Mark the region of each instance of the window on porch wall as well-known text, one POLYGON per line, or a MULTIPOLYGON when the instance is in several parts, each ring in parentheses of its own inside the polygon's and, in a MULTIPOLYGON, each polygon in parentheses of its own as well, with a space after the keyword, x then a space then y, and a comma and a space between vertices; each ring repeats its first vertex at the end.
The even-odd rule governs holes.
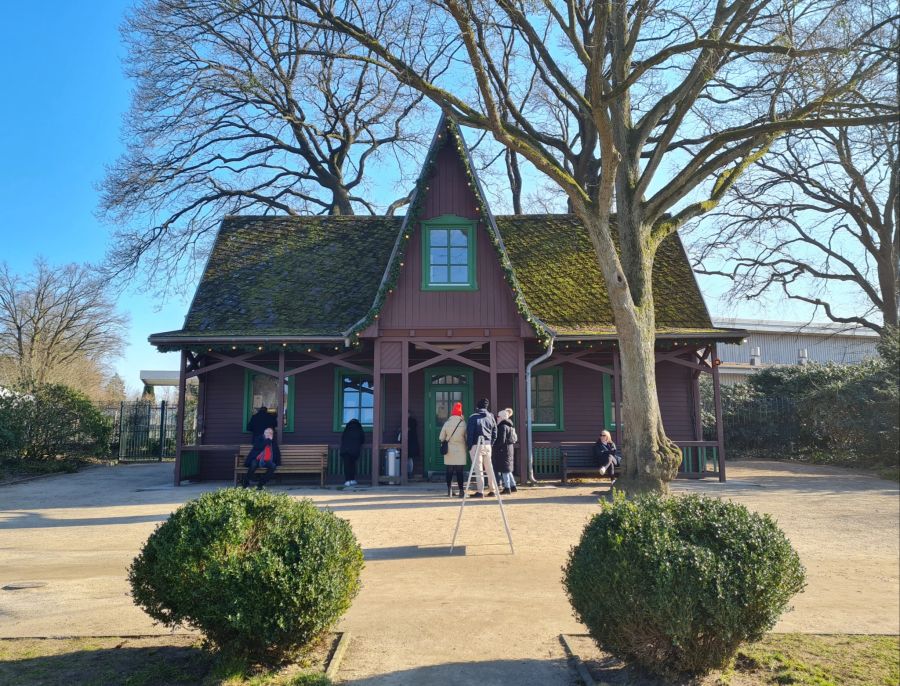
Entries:
POLYGON ((562 400, 562 369, 556 368, 551 370, 535 372, 532 375, 532 424, 534 429, 540 431, 564 431, 562 400))
MULTIPOLYGON (((245 430, 250 418, 258 408, 265 405, 273 415, 277 410, 277 396, 278 378, 273 376, 246 370, 245 375, 244 422, 242 430, 245 430)), ((289 377, 284 384, 284 415, 280 421, 285 431, 290 432, 294 431, 294 377, 289 377)))
POLYGON ((334 395, 335 403, 333 415, 333 430, 337 432, 342 430, 351 419, 356 418, 367 431, 372 429, 374 416, 374 381, 371 375, 352 373, 338 368, 335 372, 335 388, 334 395))

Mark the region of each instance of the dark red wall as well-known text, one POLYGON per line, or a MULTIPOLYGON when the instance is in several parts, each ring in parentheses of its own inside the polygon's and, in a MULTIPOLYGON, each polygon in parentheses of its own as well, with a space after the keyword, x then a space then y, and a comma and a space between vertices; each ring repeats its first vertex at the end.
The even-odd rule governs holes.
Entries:
MULTIPOLYGON (((380 315, 381 329, 470 328, 519 328, 520 317, 515 308, 511 290, 503 275, 495 248, 491 243, 485 227, 479 223, 476 232, 476 274, 478 290, 466 292, 440 291, 421 291, 422 270, 421 235, 418 226, 413 228, 396 288, 388 298, 380 315)), ((436 155, 436 167, 425 197, 421 219, 428 219, 450 214, 478 220, 475 195, 466 184, 465 171, 455 150, 445 148, 436 155)))

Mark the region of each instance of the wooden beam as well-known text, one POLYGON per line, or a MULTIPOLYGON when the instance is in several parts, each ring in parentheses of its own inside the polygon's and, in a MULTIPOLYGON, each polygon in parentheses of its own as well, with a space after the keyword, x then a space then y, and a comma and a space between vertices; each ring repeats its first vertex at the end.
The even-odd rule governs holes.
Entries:
POLYGON ((615 434, 617 447, 621 450, 622 446, 622 438, 623 434, 621 420, 622 390, 621 376, 620 353, 617 351, 613 351, 613 360, 614 408, 614 419, 616 426, 615 434))
POLYGON ((581 358, 595 351, 580 351, 575 353, 555 354, 552 359, 535 367, 536 371, 553 367, 564 363, 568 363, 580 366, 607 374, 613 374, 613 369, 599 364, 589 362, 581 358))
POLYGON ((180 486, 181 480, 181 469, 183 442, 185 407, 187 352, 182 349, 180 359, 177 411, 176 422, 176 450, 174 472, 174 484, 176 487, 180 486))
POLYGON ((415 342, 418 347, 437 353, 437 356, 428 360, 418 363, 407 370, 412 373, 436 364, 446 359, 450 359, 475 368, 485 372, 490 373, 490 367, 463 357, 461 353, 474 349, 482 347, 485 341, 477 341, 462 346, 451 351, 445 350, 436 346, 423 342, 415 342))
POLYGON ((328 356, 313 352, 303 353, 318 359, 314 362, 308 363, 286 371, 285 376, 287 377, 306 372, 319 367, 331 364, 367 374, 373 374, 373 369, 347 361, 346 358, 357 354, 357 351, 348 351, 334 356, 328 356))
POLYGON ((222 355, 209 353, 211 355, 221 359, 222 361, 201 367, 188 370, 185 376, 187 379, 194 378, 211 371, 227 366, 238 363, 239 361, 244 360, 255 355, 257 353, 250 352, 234 357, 230 357, 222 355))
MULTIPOLYGON (((229 357, 216 353, 207 353, 211 356, 226 361, 230 364, 234 364, 246 368, 274 377, 278 377, 278 371, 246 361, 247 357, 260 354, 251 352, 237 357, 229 357)), ((207 370, 211 369, 208 366, 207 370)))
POLYGON ((280 446, 283 442, 283 433, 285 421, 285 400, 284 396, 285 374, 285 351, 281 349, 278 356, 277 399, 277 415, 278 420, 277 427, 277 438, 280 446))
POLYGON ((528 460, 529 450, 527 430, 527 406, 525 373, 526 375, 525 352, 525 346, 524 339, 520 339, 517 351, 517 365, 518 369, 517 378, 517 402, 518 418, 517 422, 519 439, 519 477, 520 483, 527 483, 528 477, 528 460))
POLYGON ((409 457, 409 433, 408 429, 409 407, 409 376, 410 372, 409 363, 409 345, 408 341, 404 341, 402 345, 401 362, 401 425, 400 429, 401 435, 400 483, 404 486, 407 482, 407 468, 409 457))
POLYGON ((382 437, 382 397, 383 393, 381 367, 381 340, 376 338, 374 342, 373 407, 372 447, 371 456, 371 471, 372 485, 376 487, 379 483, 380 457, 380 445, 382 437))
MULTIPOLYGON (((716 424, 718 451, 719 481, 724 483, 726 479, 725 468, 725 457, 724 434, 723 417, 720 386, 719 369, 714 357, 712 368, 712 374, 716 424)), ((717 350, 715 354, 717 357, 717 350)))
POLYGON ((499 411, 497 375, 496 352, 496 342, 492 340, 489 344, 489 353, 490 357, 489 362, 490 393, 491 405, 495 412, 499 411))

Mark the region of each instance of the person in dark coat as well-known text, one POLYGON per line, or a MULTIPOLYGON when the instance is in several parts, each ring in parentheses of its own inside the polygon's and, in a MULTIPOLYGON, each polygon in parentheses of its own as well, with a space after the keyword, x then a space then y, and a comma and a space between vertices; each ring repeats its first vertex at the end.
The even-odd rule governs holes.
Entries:
POLYGON ((611 474, 615 474, 615 468, 621 464, 621 454, 612 440, 610 432, 604 429, 593 448, 593 456, 598 459, 600 467, 600 474, 604 475, 609 469, 611 474))
POLYGON ((274 429, 270 427, 265 429, 262 435, 255 442, 245 461, 248 471, 243 480, 243 487, 248 487, 256 471, 263 468, 266 472, 260 476, 257 488, 261 490, 273 475, 277 467, 281 462, 280 450, 274 437, 274 429))
POLYGON ((494 417, 489 411, 489 402, 488 398, 482 398, 476 405, 477 411, 468 418, 467 425, 467 444, 469 448, 472 464, 471 469, 476 473, 476 493, 471 497, 478 498, 485 497, 483 471, 488 474, 491 490, 487 495, 492 496, 499 490, 497 485, 495 472, 492 464, 492 447, 497 437, 497 425, 494 417))
POLYGON ((357 485, 356 476, 357 463, 360 456, 362 446, 365 442, 365 433, 361 424, 355 417, 348 421, 342 433, 340 445, 340 456, 343 460, 345 475, 345 486, 350 486, 357 485))
POLYGON ((252 436, 252 442, 255 443, 257 439, 262 437, 266 428, 277 429, 277 417, 273 414, 269 413, 266 406, 261 406, 248 422, 246 430, 250 432, 252 436))
POLYGON ((513 411, 510 407, 498 412, 497 436, 493 446, 492 454, 495 466, 499 473, 503 487, 501 494, 507 494, 517 492, 517 486, 513 475, 514 469, 514 446, 518 439, 511 418, 513 411))

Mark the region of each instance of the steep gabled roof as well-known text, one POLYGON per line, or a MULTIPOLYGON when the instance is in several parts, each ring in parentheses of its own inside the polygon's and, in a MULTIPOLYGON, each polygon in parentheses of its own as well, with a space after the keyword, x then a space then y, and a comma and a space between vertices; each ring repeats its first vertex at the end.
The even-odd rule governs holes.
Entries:
MULTIPOLYGON (((405 217, 293 217, 247 216, 225 217, 182 329, 151 335, 150 342, 162 348, 176 348, 190 341, 263 340, 345 338, 359 333, 376 318, 396 281, 412 228, 416 224, 438 150, 447 145, 455 146, 470 178, 483 219, 519 311, 541 340, 552 334, 566 337, 615 336, 608 296, 585 229, 574 215, 492 215, 459 128, 452 120, 441 117, 405 217)), ((729 339, 741 334, 714 328, 678 235, 672 235, 661 244, 653 269, 658 335, 729 339)))
POLYGON ((403 218, 361 216, 339 217, 301 217, 231 216, 223 221, 182 330, 155 334, 153 338, 320 336, 339 337, 367 312, 403 218))
MULTIPOLYGON (((603 277, 598 267, 591 242, 583 225, 574 215, 499 215, 495 219, 521 289, 532 311, 559 335, 584 336, 614 334, 613 316, 603 277)), ((682 332, 686 330, 711 333, 715 330, 678 235, 674 234, 663 241, 657 252, 652 279, 658 332, 682 332)))

